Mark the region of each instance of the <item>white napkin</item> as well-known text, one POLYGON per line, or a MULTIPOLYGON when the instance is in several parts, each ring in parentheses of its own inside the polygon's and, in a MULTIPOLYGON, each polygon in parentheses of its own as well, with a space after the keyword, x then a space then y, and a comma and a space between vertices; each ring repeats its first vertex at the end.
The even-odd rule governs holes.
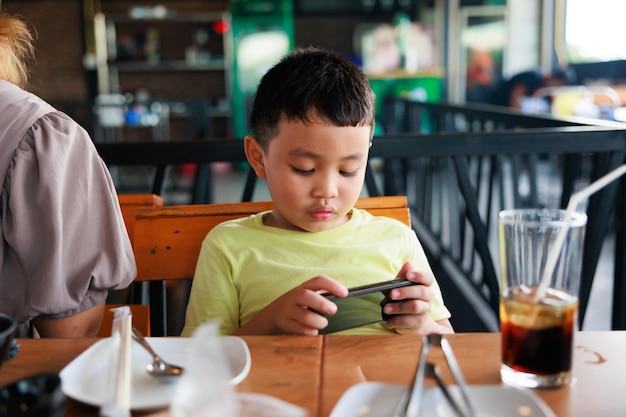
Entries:
POLYGON ((240 417, 307 417, 309 412, 305 409, 268 395, 252 393, 238 393, 238 399, 240 406, 240 417))
POLYGON ((175 390, 170 409, 172 417, 236 417, 239 410, 235 388, 228 383, 232 377, 230 368, 219 339, 217 322, 210 322, 199 327, 193 334, 190 344, 190 352, 185 371, 178 382, 175 390))
POLYGON ((110 390, 107 396, 108 400, 103 405, 100 410, 100 415, 104 417, 130 417, 131 365, 131 342, 132 316, 130 308, 126 306, 111 309, 114 313, 114 317, 112 330, 110 356, 111 354, 111 364, 107 387, 110 390))
POLYGON ((252 393, 237 393, 235 386, 230 383, 232 373, 219 336, 217 322, 210 322, 199 327, 193 335, 190 344, 190 354, 183 374, 177 384, 170 408, 171 417, 305 417, 309 414, 305 409, 267 395, 252 393))

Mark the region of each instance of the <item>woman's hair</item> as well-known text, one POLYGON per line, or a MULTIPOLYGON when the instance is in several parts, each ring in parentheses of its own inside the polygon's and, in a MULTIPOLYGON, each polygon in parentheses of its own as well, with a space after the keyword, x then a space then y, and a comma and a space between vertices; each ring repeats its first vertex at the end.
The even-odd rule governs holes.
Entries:
POLYGON ((21 19, 7 14, 0 11, 0 79, 8 81, 22 88, 27 85, 29 73, 29 65, 34 58, 34 37, 28 25, 21 19))
POLYGON ((374 122, 374 94, 365 75, 358 66, 339 54, 331 51, 309 47, 297 49, 285 57, 263 76, 257 90, 251 114, 251 128, 258 142, 266 151, 270 140, 277 134, 281 119, 310 123, 312 117, 317 116, 336 126, 372 126, 372 133, 374 122))

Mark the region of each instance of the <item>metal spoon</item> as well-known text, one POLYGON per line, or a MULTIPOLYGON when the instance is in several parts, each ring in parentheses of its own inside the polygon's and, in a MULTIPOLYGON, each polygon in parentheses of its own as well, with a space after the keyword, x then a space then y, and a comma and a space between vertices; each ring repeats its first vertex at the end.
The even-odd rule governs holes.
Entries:
POLYGON ((153 362, 147 365, 146 368, 147 372, 153 376, 159 378, 173 378, 181 376, 184 371, 182 367, 168 363, 162 359, 160 357, 152 348, 142 334, 136 328, 132 328, 132 338, 136 341, 150 353, 153 358, 153 362))

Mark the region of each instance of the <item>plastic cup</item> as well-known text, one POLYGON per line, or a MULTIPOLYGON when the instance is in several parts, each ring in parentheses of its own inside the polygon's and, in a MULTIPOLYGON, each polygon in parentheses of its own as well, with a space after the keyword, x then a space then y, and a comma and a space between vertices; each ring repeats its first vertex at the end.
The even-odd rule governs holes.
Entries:
POLYGON ((500 282, 500 318, 502 338, 502 353, 501 376, 503 382, 510 386, 528 388, 553 388, 568 385, 573 381, 572 368, 573 343, 577 327, 578 295, 585 230, 588 215, 578 212, 572 213, 569 225, 564 221, 566 211, 554 209, 516 209, 499 212, 500 282), (564 228, 568 229, 546 290, 542 297, 536 296, 539 283, 542 279, 548 257, 559 231, 564 228))

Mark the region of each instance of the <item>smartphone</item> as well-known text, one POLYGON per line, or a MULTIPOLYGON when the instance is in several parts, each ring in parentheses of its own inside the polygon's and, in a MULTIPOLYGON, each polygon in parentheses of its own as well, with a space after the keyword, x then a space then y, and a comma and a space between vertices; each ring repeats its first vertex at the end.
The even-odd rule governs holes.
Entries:
POLYGON ((321 314, 329 320, 329 325, 325 328, 320 330, 320 334, 327 334, 362 326, 382 321, 389 317, 382 312, 382 307, 386 304, 391 301, 388 296, 391 289, 414 285, 417 283, 401 278, 350 288, 346 297, 338 297, 332 294, 321 294, 325 297, 337 304, 337 312, 333 315, 321 314))

